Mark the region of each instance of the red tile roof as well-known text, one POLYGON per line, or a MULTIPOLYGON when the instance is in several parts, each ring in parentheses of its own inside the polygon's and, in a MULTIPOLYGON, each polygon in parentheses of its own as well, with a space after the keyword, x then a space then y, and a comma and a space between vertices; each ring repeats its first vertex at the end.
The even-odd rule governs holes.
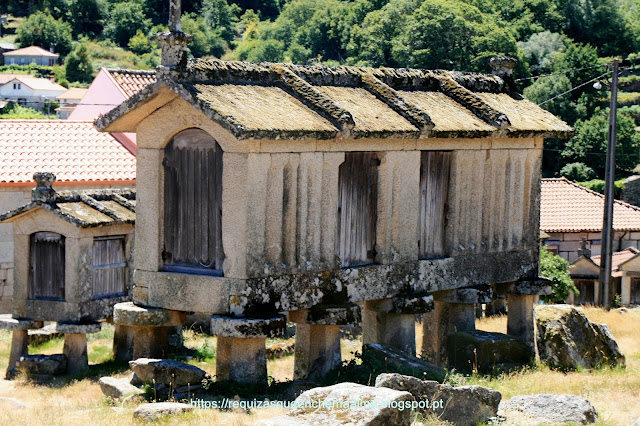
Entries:
POLYGON ((148 85, 156 82, 156 72, 153 70, 137 70, 115 69, 107 69, 107 71, 126 96, 128 98, 148 85))
POLYGON ((4 53, 3 56, 38 56, 55 57, 59 57, 59 54, 52 53, 48 51, 37 46, 30 46, 28 47, 19 49, 4 53))
POLYGON ((91 121, 86 122, 62 120, 0 120, 0 185, 15 183, 31 184, 33 172, 46 171, 56 174, 58 182, 134 182, 136 174, 136 157, 110 134, 98 132, 91 121))
MULTIPOLYGON (((601 232, 603 219, 604 199, 603 195, 590 190, 564 178, 555 178, 551 179, 542 179, 542 186, 540 214, 540 230, 547 232, 601 232)), ((615 231, 635 231, 640 230, 640 208, 631 205, 615 199, 613 219, 615 231)))
MULTIPOLYGON (((622 276, 622 271, 619 270, 619 266, 623 263, 638 255, 638 250, 633 248, 628 248, 619 252, 614 252, 612 255, 612 261, 611 268, 613 277, 618 277, 622 276)), ((596 265, 600 266, 601 255, 591 257, 591 259, 596 265)))

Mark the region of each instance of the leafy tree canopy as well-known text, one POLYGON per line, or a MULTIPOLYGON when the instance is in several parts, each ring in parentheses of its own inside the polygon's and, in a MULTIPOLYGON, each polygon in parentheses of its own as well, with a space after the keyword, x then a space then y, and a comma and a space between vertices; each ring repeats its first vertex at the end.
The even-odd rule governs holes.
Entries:
POLYGON ((55 18, 50 14, 45 12, 36 12, 23 22, 17 29, 17 37, 20 47, 27 47, 33 45, 38 46, 48 51, 52 46, 56 53, 64 56, 70 52, 72 45, 72 37, 71 26, 67 23, 55 18))
POLYGON ((553 303, 563 303, 569 296, 572 290, 577 296, 579 292, 572 281, 569 272, 569 262, 561 257, 548 251, 546 247, 542 246, 540 252, 540 276, 550 279, 552 282, 552 294, 542 297, 547 301, 553 303))

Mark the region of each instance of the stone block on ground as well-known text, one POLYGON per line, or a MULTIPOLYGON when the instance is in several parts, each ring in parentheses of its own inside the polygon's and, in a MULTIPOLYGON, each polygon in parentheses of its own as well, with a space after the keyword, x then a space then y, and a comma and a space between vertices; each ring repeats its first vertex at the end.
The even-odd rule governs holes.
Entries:
POLYGON ((145 393, 145 392, 130 383, 129 379, 125 378, 120 379, 112 377, 101 377, 99 381, 100 388, 104 395, 116 399, 121 399, 128 396, 145 393))
POLYGON ((63 334, 56 331, 54 324, 45 326, 40 329, 33 329, 28 331, 28 343, 33 346, 41 344, 54 339, 63 337, 63 334))
POLYGON ((435 380, 441 382, 443 381, 446 375, 446 371, 442 368, 435 365, 425 360, 407 354, 401 350, 384 345, 376 344, 365 344, 363 350, 385 364, 391 369, 409 372, 411 375, 425 379, 435 380))
POLYGON ((453 333, 448 338, 448 358, 449 366, 461 371, 470 372, 477 369, 480 373, 490 373, 495 370, 504 370, 515 365, 523 365, 530 362, 532 353, 528 346, 516 337, 500 333, 494 333, 476 330, 453 333))
POLYGON ((552 367, 564 369, 591 368, 607 365, 614 367, 625 365, 625 358, 606 325, 591 323, 581 310, 569 305, 547 305, 536 307, 536 322, 538 333, 538 349, 541 360, 546 362, 552 367))
POLYGON ((164 359, 141 358, 129 362, 130 367, 134 374, 131 383, 135 385, 145 383, 151 383, 155 381, 156 384, 164 384, 175 387, 179 387, 189 385, 200 385, 206 374, 204 370, 194 366, 174 360, 164 359))
POLYGON ((67 369, 67 359, 65 355, 61 354, 55 354, 51 355, 25 355, 20 357, 17 362, 16 367, 18 370, 24 372, 28 377, 49 376, 65 374, 67 369))
POLYGON ((436 414, 440 420, 451 422, 463 426, 473 426, 481 422, 485 422, 490 418, 496 416, 501 398, 500 392, 482 386, 462 386, 454 387, 434 381, 424 381, 414 377, 391 373, 393 374, 380 374, 376 379, 375 386, 410 392, 418 402, 425 402, 424 409, 420 406, 419 411, 425 414, 436 414))
POLYGON ((159 403, 149 403, 140 405, 134 410, 133 417, 151 421, 155 421, 162 417, 180 414, 194 410, 189 404, 170 402, 161 402, 159 403))
POLYGON ((506 401, 500 403, 498 414, 506 418, 508 422, 519 424, 532 424, 549 423, 553 424, 569 422, 583 424, 594 423, 597 419, 598 415, 595 409, 588 400, 572 395, 537 394, 533 395, 516 396, 506 401))
POLYGON ((356 426, 381 425, 407 426, 411 424, 412 415, 411 404, 414 400, 413 396, 408 392, 403 392, 385 388, 376 388, 347 382, 331 386, 315 388, 301 394, 295 401, 294 407, 287 415, 257 422, 256 425, 269 426, 296 425, 331 426, 338 424, 347 424, 356 426), (384 407, 384 405, 400 405, 404 409, 384 407))

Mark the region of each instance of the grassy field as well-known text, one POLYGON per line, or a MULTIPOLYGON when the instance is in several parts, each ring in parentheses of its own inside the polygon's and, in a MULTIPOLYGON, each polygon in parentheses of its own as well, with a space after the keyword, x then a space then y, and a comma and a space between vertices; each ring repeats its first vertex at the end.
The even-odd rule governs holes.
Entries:
MULTIPOLYGON (((608 324, 627 359, 627 368, 572 372, 566 374, 550 370, 542 365, 495 377, 482 376, 454 377, 461 384, 478 384, 499 390, 505 400, 515 395, 541 393, 568 393, 588 398, 600 413, 600 425, 628 425, 640 416, 640 310, 623 313, 616 311, 607 312, 594 308, 585 308, 585 312, 591 320, 608 324)), ((97 381, 103 374, 124 377, 130 373, 126 365, 114 363, 111 358, 111 341, 114 329, 107 325, 103 331, 88 338, 90 369, 86 375, 72 378, 63 376, 47 386, 30 383, 21 378, 13 381, 0 380, 0 424, 58 425, 79 424, 113 425, 130 424, 136 403, 122 407, 105 398, 100 391, 97 381), (28 407, 17 408, 2 397, 21 400, 28 407)), ((255 420, 283 414, 283 409, 254 410, 248 413, 241 410, 234 411, 200 410, 162 422, 168 424, 182 424, 251 425, 255 420)), ((215 338, 185 331, 185 345, 194 359, 187 361, 215 375, 215 338)), ((286 381, 292 379, 293 355, 268 362, 269 375, 278 381, 286 381)), ((478 320, 477 327, 482 330, 506 332, 506 316, 478 320)), ((7 364, 11 334, 1 331, 0 336, 0 370, 3 374, 7 364)), ((57 339, 30 349, 30 353, 62 353, 62 339, 57 339)), ((358 341, 343 340, 343 357, 348 358, 361 347, 358 341)), ((423 424, 438 424, 434 419, 426 419, 423 424)))

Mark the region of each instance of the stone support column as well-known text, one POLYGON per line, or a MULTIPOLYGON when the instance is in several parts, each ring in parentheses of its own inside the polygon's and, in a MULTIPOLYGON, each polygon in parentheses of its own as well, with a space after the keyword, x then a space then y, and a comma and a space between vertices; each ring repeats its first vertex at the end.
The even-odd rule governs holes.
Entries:
POLYGON ((267 384, 267 365, 265 345, 266 338, 277 337, 284 335, 286 324, 286 317, 282 316, 267 319, 237 318, 228 316, 214 315, 211 319, 211 333, 217 337, 216 376, 218 381, 233 381, 245 384, 267 384))
POLYGON ((433 307, 433 298, 429 296, 416 296, 403 298, 399 297, 369 301, 365 301, 362 315, 363 327, 363 344, 376 343, 393 347, 402 351, 412 356, 416 356, 415 331, 415 315, 431 311, 433 307))
POLYGON ((631 285, 632 277, 626 275, 621 277, 621 305, 625 306, 631 304, 631 285))
POLYGON ((67 374, 78 374, 88 370, 88 365, 87 342, 86 334, 99 332, 101 329, 101 323, 96 322, 94 323, 56 323, 56 332, 64 334, 63 354, 67 357, 67 374))
POLYGON ((134 327, 116 324, 115 327, 113 345, 113 351, 116 361, 128 361, 133 360, 134 338, 134 327))
POLYGON ((466 288, 443 292, 434 293, 435 305, 433 310, 423 316, 422 325, 423 338, 421 352, 422 358, 438 366, 446 366, 448 360, 447 339, 449 335, 457 332, 475 330, 475 304, 482 303, 490 303, 492 299, 492 291, 490 286, 478 288, 466 288))
MULTIPOLYGON (((186 322, 186 314, 182 312, 155 308, 148 308, 136 305, 130 302, 125 303, 119 303, 114 306, 114 325, 130 327, 133 331, 133 347, 132 356, 134 360, 140 358, 157 358, 161 359, 167 357, 169 344, 168 337, 170 327, 179 327, 186 322)), ((129 336, 124 340, 129 343, 129 336)), ((123 356, 128 352, 123 349, 123 356)), ((126 333, 132 333, 129 329, 126 333)), ((128 343, 124 343, 124 348, 128 343)))
POLYGON ((310 309, 305 309, 289 312, 289 320, 296 323, 296 336, 294 370, 294 380, 302 379, 315 380, 321 379, 332 370, 340 366, 342 362, 340 342, 340 325, 357 325, 361 320, 361 312, 360 307, 356 305, 329 308, 318 305, 310 309))
POLYGON ((28 330, 42 328, 43 326, 43 322, 26 319, 15 319, 10 316, 12 315, 0 315, 0 329, 12 330, 12 338, 8 365, 6 373, 6 378, 9 379, 13 378, 17 372, 16 367, 16 363, 21 356, 28 354, 28 330))

